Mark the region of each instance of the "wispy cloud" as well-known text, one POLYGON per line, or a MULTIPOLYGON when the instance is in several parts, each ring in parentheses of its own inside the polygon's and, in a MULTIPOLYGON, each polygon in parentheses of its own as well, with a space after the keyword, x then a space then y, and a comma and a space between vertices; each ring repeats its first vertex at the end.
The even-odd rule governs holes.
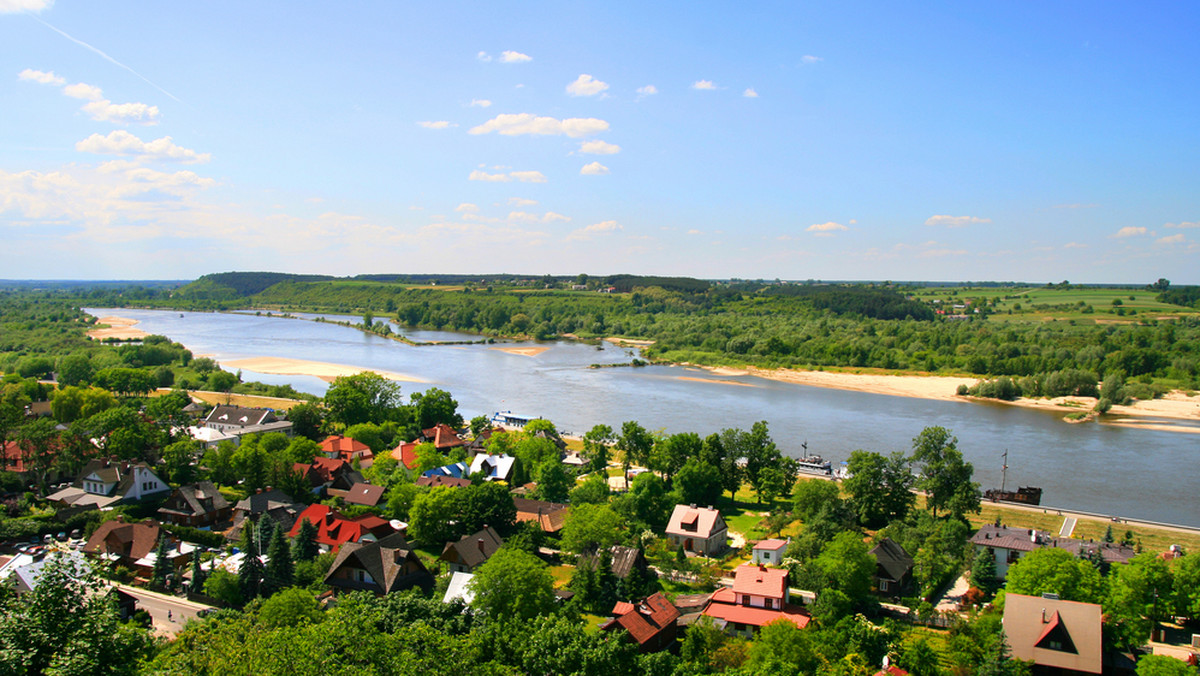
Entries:
MULTIPOLYGON (((101 88, 81 82, 63 86, 61 92, 68 97, 89 101, 81 107, 93 120, 122 124, 135 123, 147 125, 157 124, 160 112, 158 107, 137 102, 116 104, 104 97, 101 88)), ((36 82, 44 84, 62 85, 66 80, 54 74, 30 69, 26 69, 18 75, 19 80, 36 82)))
POLYGON ((522 53, 514 51, 507 50, 502 52, 499 60, 504 63, 524 63, 532 61, 532 57, 522 53))
POLYGON ((691 87, 696 90, 715 90, 718 88, 713 81, 707 80, 699 80, 694 83, 691 87))
MULTIPOLYGON (((136 71, 132 68, 119 61, 97 48, 68 34, 43 20, 34 14, 29 15, 43 25, 71 41, 95 53, 111 63, 131 73, 173 100, 179 102, 178 98, 136 71)), ((3 0, 15 5, 36 4, 40 5, 36 11, 49 6, 51 2, 37 3, 32 0, 3 0)))
POLYGON ((180 146, 174 143, 171 137, 167 136, 147 142, 124 130, 116 130, 105 136, 94 134, 76 144, 76 150, 96 154, 108 154, 134 157, 140 159, 181 162, 188 164, 208 162, 211 158, 210 153, 200 153, 180 146))
POLYGON ((743 97, 750 98, 758 98, 759 96, 755 89, 751 88, 746 88, 743 93, 743 97))
POLYGON ((546 178, 541 172, 535 171, 516 171, 505 173, 488 173, 481 170, 473 170, 467 180, 489 182, 513 182, 511 181, 538 183, 543 183, 548 182, 546 178))
POLYGON ((605 166, 598 162, 592 162, 581 168, 580 175, 606 175, 610 173, 610 170, 605 166))
POLYGON ((810 55, 805 55, 801 57, 801 63, 811 65, 819 62, 825 60, 821 57, 810 55))
POLYGON ((489 62, 493 59, 487 52, 483 51, 479 51, 475 57, 480 61, 485 62, 489 62))
POLYGON ((623 227, 616 220, 608 220, 602 222, 596 223, 574 231, 566 238, 569 240, 585 240, 602 235, 611 234, 623 230, 623 227))
POLYGON ((1163 237, 1156 240, 1156 243, 1161 244, 1173 244, 1185 242, 1186 239, 1183 233, 1178 233, 1173 235, 1163 237))
POLYGON ((593 96, 601 93, 610 88, 608 84, 599 80, 588 74, 580 74, 576 80, 567 85, 566 89, 567 93, 573 96, 593 96))
POLYGON ((565 135, 572 138, 578 138, 609 130, 609 122, 594 118, 570 118, 561 120, 551 117, 541 117, 526 113, 520 114, 502 114, 468 131, 474 135, 496 132, 502 135, 565 135))
POLYGON ((1127 226, 1120 229, 1110 237, 1119 238, 1123 238, 1137 236, 1142 236, 1147 234, 1151 234, 1146 227, 1136 226, 1127 226))
POLYGON ((620 146, 600 140, 594 140, 581 143, 580 152, 585 154, 610 155, 619 153, 621 149, 620 146))
POLYGON ((1200 222, 1192 221, 1193 222, 1184 221, 1177 223, 1166 223, 1163 227, 1172 228, 1177 228, 1184 229, 1195 228, 1200 227, 1200 222))
POLYGON ((440 121, 421 121, 417 123, 420 126, 429 129, 439 130, 457 126, 457 125, 444 120, 440 121))
POLYGON ((0 14, 26 12, 36 13, 48 8, 53 5, 53 0, 0 0, 0 14))
POLYGON ((539 201, 530 199, 515 197, 513 197, 508 199, 507 203, 512 206, 520 207, 537 205, 539 201))
POLYGON ((991 219, 969 216, 934 215, 925 221, 925 225, 929 226, 962 227, 974 224, 981 224, 992 223, 991 219))
POLYGON ((657 94, 658 90, 655 86, 651 84, 638 88, 636 91, 640 98, 657 94))
POLYGON ((463 213, 476 213, 479 211, 479 207, 477 205, 470 203, 460 203, 455 209, 456 212, 463 213))
POLYGON ((469 106, 474 107, 480 107, 485 108, 489 107, 493 104, 490 100, 482 99, 474 99, 470 102, 469 106))

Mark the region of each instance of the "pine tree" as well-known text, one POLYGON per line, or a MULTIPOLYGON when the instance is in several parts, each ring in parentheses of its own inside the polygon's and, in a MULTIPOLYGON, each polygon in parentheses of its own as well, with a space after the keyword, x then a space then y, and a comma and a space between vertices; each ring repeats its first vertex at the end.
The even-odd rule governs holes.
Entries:
POLYGON ((254 525, 249 522, 245 522, 243 527, 241 545, 241 549, 245 556, 239 570, 239 583, 243 598, 248 601, 260 595, 263 572, 263 567, 255 540, 254 525))
POLYGON ((316 527, 311 521, 307 520, 302 521, 292 545, 293 549, 292 553, 294 561, 299 562, 312 560, 318 555, 319 549, 316 539, 316 527))
POLYGON ((294 567, 290 547, 282 529, 274 529, 274 533, 270 542, 268 550, 268 561, 265 568, 263 587, 264 596, 269 596, 282 589, 292 586, 294 579, 294 567))
POLYGON ((205 574, 201 567, 201 560, 200 553, 198 550, 193 552, 192 558, 190 591, 195 592, 202 592, 205 579, 205 574))
POLYGON ((276 527, 275 521, 265 514, 261 515, 256 524, 257 531, 256 534, 260 547, 264 548, 269 545, 272 540, 273 533, 276 527))
POLYGON ((152 584, 161 588, 167 587, 168 576, 172 571, 171 561, 168 557, 167 537, 165 533, 160 537, 156 552, 156 557, 152 577, 152 584))
POLYGON ((607 613, 611 611, 617 601, 618 589, 618 579, 612 570, 610 549, 601 549, 596 566, 596 605, 598 611, 607 613))
POLYGON ((1108 543, 1114 542, 1114 538, 1113 529, 1110 523, 1103 537, 1103 542, 1108 543))

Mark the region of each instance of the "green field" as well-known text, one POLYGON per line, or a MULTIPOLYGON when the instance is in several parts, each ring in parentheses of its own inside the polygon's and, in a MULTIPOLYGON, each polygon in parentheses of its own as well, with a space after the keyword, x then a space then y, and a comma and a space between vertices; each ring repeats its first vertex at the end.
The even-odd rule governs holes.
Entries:
POLYGON ((1144 288, 1094 287, 984 287, 953 286, 924 288, 914 293, 914 297, 927 302, 942 301, 943 306, 969 301, 971 308, 988 308, 992 322, 1025 322, 1072 321, 1078 324, 1135 324, 1150 320, 1156 321, 1200 314, 1200 310, 1164 303, 1156 299, 1158 293, 1144 288))

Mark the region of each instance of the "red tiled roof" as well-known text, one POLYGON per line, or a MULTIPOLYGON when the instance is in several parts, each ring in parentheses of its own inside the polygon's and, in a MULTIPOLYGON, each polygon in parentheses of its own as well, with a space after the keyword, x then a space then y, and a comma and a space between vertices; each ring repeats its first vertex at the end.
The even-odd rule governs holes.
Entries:
POLYGON ((415 449, 419 442, 411 442, 403 443, 391 452, 392 457, 404 465, 405 468, 411 470, 416 468, 417 464, 417 459, 415 449))
POLYGON ((615 605, 612 612, 613 616, 620 616, 634 611, 635 607, 632 603, 619 601, 615 605))
POLYGON ((439 451, 443 451, 447 449, 462 446, 465 442, 459 438, 456 432, 446 424, 439 424, 434 427, 422 431, 422 434, 426 441, 432 442, 439 451))
POLYGON ((332 548, 336 548, 347 542, 357 542, 369 534, 377 534, 386 527, 390 529, 389 522, 375 515, 367 515, 350 520, 326 505, 315 504, 309 506, 300 514, 288 535, 294 538, 299 532, 301 525, 304 521, 309 521, 317 527, 316 541, 332 548))
POLYGON ((763 550, 776 551, 787 546, 787 541, 779 539, 770 539, 759 542, 753 546, 753 550, 763 550))
POLYGON ((885 668, 878 671, 872 676, 909 676, 909 672, 893 665, 890 665, 885 668))
POLYGON ((783 569, 770 569, 757 565, 745 564, 740 566, 735 570, 734 593, 761 596, 776 599, 783 599, 786 593, 787 585, 787 571, 783 569))
POLYGON ((329 455, 335 455, 340 459, 350 462, 356 458, 372 458, 373 454, 367 445, 357 440, 338 435, 332 435, 321 442, 322 453, 329 455))
POLYGON ((716 602, 716 597, 702 613, 707 616, 739 624, 743 624, 761 627, 781 619, 793 622, 798 628, 804 628, 811 620, 810 616, 799 607, 789 604, 785 605, 784 610, 771 610, 763 608, 729 604, 716 602))
POLYGON ((601 628, 611 630, 619 626, 625 629, 638 644, 644 646, 665 632, 673 629, 676 621, 680 615, 678 610, 660 591, 636 604, 618 601, 613 610, 614 618, 601 628))

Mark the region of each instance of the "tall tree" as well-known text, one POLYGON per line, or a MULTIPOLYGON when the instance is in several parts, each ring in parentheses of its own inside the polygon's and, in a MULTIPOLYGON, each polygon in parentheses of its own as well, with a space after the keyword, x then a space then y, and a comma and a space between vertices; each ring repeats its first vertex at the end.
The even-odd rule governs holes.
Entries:
POLYGON ((1008 569, 1005 588, 1008 592, 1040 597, 1044 593, 1054 593, 1064 600, 1092 603, 1100 602, 1103 590, 1103 582, 1099 572, 1090 562, 1079 559, 1064 549, 1045 547, 1033 551, 1023 556, 1008 569))
POLYGON ((553 611, 555 602, 553 577, 540 559, 519 549, 500 547, 477 571, 469 584, 474 594, 471 605, 487 618, 526 620, 553 611))
POLYGON ((367 371, 351 376, 337 377, 327 391, 324 400, 329 412, 328 419, 345 427, 364 422, 382 423, 386 420, 393 418, 396 410, 401 404, 401 392, 398 384, 375 373, 367 371))
POLYGON ((155 552, 156 556, 151 580, 153 584, 161 588, 167 587, 169 580, 168 578, 173 572, 172 562, 168 556, 168 545, 166 533, 161 533, 155 552))
POLYGON ((537 494, 539 499, 552 502, 563 502, 568 498, 568 494, 574 483, 561 462, 552 458, 542 463, 537 469, 537 494))
POLYGON ((965 518, 965 514, 978 512, 980 508, 979 484, 972 481, 973 466, 964 460, 962 454, 956 447, 957 440, 946 428, 936 426, 925 428, 913 441, 912 461, 921 465, 923 477, 917 486, 927 493, 927 503, 935 516, 940 508, 944 508, 957 518, 965 518))
POLYGON ((294 566, 288 541, 281 528, 275 528, 267 552, 268 560, 264 570, 263 587, 264 595, 269 596, 293 584, 294 578, 294 566))
POLYGON ((903 518, 915 500, 910 488, 915 480, 908 468, 905 457, 900 453, 895 453, 888 457, 876 452, 857 450, 851 453, 847 467, 850 476, 843 482, 843 487, 849 497, 850 504, 857 514, 861 524, 871 527, 879 527, 890 521, 903 518))
POLYGON ((458 402, 451 397, 450 393, 438 388, 431 388, 422 393, 415 393, 411 395, 411 401, 414 408, 415 421, 420 430, 428 429, 440 424, 445 424, 456 429, 463 427, 463 418, 458 412, 458 402))
POLYGON ((584 451, 590 459, 591 469, 595 471, 601 471, 607 466, 609 457, 609 447, 613 441, 613 430, 608 425, 597 424, 583 436, 584 451))
POLYGON ((688 459, 680 469, 674 480, 674 493, 676 501, 681 504, 694 504, 715 505, 723 490, 719 469, 696 457, 688 459))
POLYGON ((654 438, 645 428, 635 421, 626 421, 622 426, 621 435, 616 439, 615 448, 622 453, 623 466, 627 476, 629 468, 632 464, 638 464, 643 466, 647 463, 654 444, 654 438))
POLYGON ((244 600, 250 600, 260 595, 263 572, 263 567, 258 546, 256 541, 254 524, 247 522, 243 524, 241 544, 241 550, 244 554, 238 574, 240 592, 244 600))
MULTIPOLYGON (((309 561, 315 558, 319 553, 318 543, 316 542, 317 530, 315 525, 310 520, 304 520, 301 524, 293 543, 293 560, 298 562, 309 561)), ((271 518, 265 515, 260 518, 271 518)))

